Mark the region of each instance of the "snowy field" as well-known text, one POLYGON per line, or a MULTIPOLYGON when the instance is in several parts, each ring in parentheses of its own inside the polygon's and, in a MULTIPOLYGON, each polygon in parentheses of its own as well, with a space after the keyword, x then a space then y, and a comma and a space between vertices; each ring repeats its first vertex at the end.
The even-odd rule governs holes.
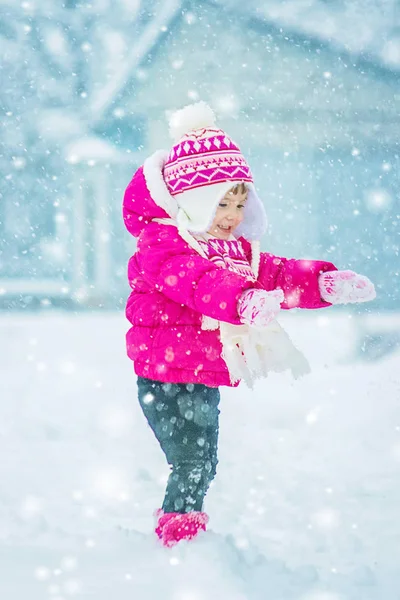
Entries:
POLYGON ((236 390, 222 389, 219 470, 204 506, 210 517, 210 530, 191 543, 183 543, 171 550, 161 547, 154 536, 152 512, 160 505, 168 470, 162 454, 138 406, 132 365, 125 356, 124 333, 127 327, 123 314, 68 315, 61 313, 0 315, 1 400, 0 437, 0 599, 5 600, 270 600, 394 600, 400 599, 400 352, 384 355, 377 361, 354 361, 354 349, 357 342, 352 318, 333 309, 328 312, 286 315, 282 322, 311 361, 312 374, 294 384, 287 375, 274 375, 251 391, 243 385, 236 390))

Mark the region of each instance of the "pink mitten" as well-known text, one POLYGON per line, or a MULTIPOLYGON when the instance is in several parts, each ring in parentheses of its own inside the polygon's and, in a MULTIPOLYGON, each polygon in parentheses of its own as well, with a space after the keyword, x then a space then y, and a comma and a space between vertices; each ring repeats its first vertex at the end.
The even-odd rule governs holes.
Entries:
POLYGON ((238 303, 238 312, 241 322, 244 324, 256 327, 264 327, 270 323, 276 316, 280 309, 280 305, 284 299, 284 294, 282 290, 278 289, 270 291, 255 289, 249 289, 242 294, 238 303))
POLYGON ((363 302, 371 301, 376 297, 376 293, 373 283, 365 276, 361 275, 349 270, 341 271, 329 271, 321 274, 318 281, 320 294, 323 300, 332 304, 341 304, 363 302))

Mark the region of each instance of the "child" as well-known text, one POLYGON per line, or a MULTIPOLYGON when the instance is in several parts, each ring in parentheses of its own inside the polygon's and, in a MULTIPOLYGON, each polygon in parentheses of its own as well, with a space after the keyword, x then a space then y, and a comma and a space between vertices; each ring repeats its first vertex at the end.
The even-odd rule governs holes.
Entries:
POLYGON ((138 239, 136 252, 129 261, 128 274, 132 290, 125 312, 132 326, 127 335, 127 351, 138 377, 139 403, 172 469, 162 507, 158 510, 156 532, 164 545, 170 546, 182 539, 190 539, 205 528, 209 518, 203 510, 203 501, 210 483, 216 474, 220 386, 235 386, 244 378, 250 386, 255 378, 265 376, 272 370, 290 369, 295 378, 308 370, 307 362, 275 320, 280 308, 320 308, 340 303, 369 301, 375 297, 374 285, 366 278, 351 271, 339 271, 329 262, 280 258, 268 253, 260 253, 258 241, 266 231, 266 214, 255 190, 250 169, 238 147, 226 133, 216 127, 212 110, 202 101, 174 113, 169 126, 176 141, 170 152, 156 151, 136 172, 125 193, 123 212, 126 228, 138 239))

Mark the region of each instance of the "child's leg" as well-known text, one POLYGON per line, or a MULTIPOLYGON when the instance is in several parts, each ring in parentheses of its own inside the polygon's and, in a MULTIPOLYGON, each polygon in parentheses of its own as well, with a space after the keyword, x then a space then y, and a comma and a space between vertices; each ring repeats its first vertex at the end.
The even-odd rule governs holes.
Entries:
POLYGON ((216 473, 217 460, 219 403, 220 399, 219 389, 199 384, 167 384, 138 377, 139 401, 149 424, 156 436, 172 469, 168 482, 163 508, 164 512, 179 512, 202 511, 203 501, 209 486, 216 473))

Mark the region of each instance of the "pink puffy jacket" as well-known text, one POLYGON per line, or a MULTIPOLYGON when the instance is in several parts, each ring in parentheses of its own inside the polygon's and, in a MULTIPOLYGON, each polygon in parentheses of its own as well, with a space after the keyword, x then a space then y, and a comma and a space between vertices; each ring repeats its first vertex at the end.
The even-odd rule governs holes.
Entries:
MULTIPOLYGON (((240 324, 237 311, 237 300, 246 289, 257 287, 268 291, 279 287, 285 292, 285 302, 281 308, 318 308, 330 305, 321 299, 318 287, 318 275, 322 272, 337 269, 329 262, 280 258, 267 253, 261 253, 258 279, 255 283, 238 274, 217 266, 201 256, 181 238, 176 227, 157 223, 154 219, 169 218, 168 214, 151 196, 141 166, 135 174, 125 193, 123 205, 124 222, 129 232, 138 239, 136 252, 129 261, 128 276, 132 290, 126 306, 126 315, 132 326, 127 334, 127 353, 134 363, 134 368, 137 375, 164 382, 179 383, 200 383, 213 387, 223 385, 232 386, 226 365, 221 356, 221 344, 218 330, 201 330, 202 315, 234 324, 240 324)), ((246 256, 251 262, 251 245, 246 239, 240 238, 246 256)))

